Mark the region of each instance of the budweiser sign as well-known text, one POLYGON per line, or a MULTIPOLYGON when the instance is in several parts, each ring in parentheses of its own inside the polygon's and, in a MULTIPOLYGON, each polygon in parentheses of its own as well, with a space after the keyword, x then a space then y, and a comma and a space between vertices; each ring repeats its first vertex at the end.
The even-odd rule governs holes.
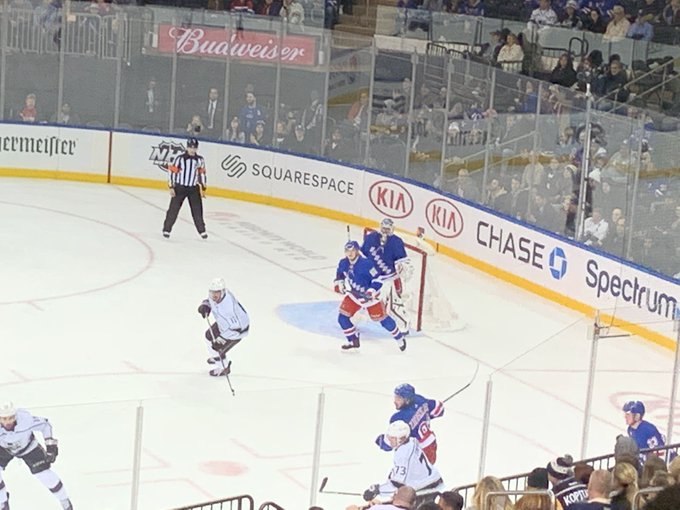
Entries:
POLYGON ((181 28, 168 24, 159 24, 158 51, 162 53, 172 53, 176 52, 181 55, 192 55, 204 57, 225 58, 231 58, 239 60, 266 62, 277 62, 280 58, 282 63, 286 63, 313 67, 316 63, 316 39, 312 37, 287 35, 282 38, 275 34, 248 30, 237 31, 213 28, 203 28, 197 27, 181 28))

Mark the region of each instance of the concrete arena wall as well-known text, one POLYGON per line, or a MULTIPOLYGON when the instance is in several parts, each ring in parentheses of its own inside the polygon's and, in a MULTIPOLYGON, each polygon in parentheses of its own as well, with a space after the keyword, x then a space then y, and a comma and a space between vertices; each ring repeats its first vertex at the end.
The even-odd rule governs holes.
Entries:
MULTIPOLYGON (((412 234, 422 227, 427 238, 438 252, 562 305, 592 316, 598 310, 618 308, 617 317, 604 317, 621 328, 668 348, 676 347, 671 321, 677 316, 680 291, 677 281, 623 260, 608 256, 425 185, 372 170, 274 150, 202 141, 199 152, 205 157, 208 173, 208 195, 254 202, 303 212, 362 226, 375 224, 386 216, 394 218, 400 228, 412 234)), ((0 124, 0 176, 64 179, 159 188, 166 188, 167 176, 161 166, 183 151, 185 139, 137 132, 98 130, 44 125, 0 124)))

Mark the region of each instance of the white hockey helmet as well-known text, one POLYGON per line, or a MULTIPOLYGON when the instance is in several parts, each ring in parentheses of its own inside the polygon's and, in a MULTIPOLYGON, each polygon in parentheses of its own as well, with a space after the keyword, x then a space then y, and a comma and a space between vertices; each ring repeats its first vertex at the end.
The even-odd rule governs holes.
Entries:
POLYGON ((215 291, 213 292, 221 291, 225 291, 226 287, 224 279, 217 277, 219 278, 214 278, 211 282, 209 286, 209 291, 215 291))
POLYGON ((397 420, 389 424, 385 435, 388 437, 393 437, 399 439, 409 438, 411 431, 410 426, 405 422, 401 420, 397 420))
POLYGON ((381 221, 380 227, 380 231, 383 236, 388 236, 393 235, 394 231, 394 222, 391 218, 386 218, 381 221))
POLYGON ((7 418, 14 417, 17 411, 15 406, 12 401, 8 401, 0 403, 0 418, 7 418))

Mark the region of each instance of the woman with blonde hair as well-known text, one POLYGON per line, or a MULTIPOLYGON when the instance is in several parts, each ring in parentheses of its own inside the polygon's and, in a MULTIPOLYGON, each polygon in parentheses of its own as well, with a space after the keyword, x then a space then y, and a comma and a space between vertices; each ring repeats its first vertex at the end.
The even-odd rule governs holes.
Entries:
POLYGON ((638 491, 638 474, 635 468, 630 464, 625 462, 616 464, 613 473, 611 500, 611 510, 632 510, 635 495, 638 491))
MULTIPOLYGON (((475 488, 473 496, 473 504, 466 510, 482 510, 486 508, 485 506, 487 494, 491 492, 498 492, 505 491, 505 489, 498 478, 491 476, 486 476, 479 481, 475 488)), ((491 499, 491 503, 488 508, 491 510, 515 510, 508 496, 497 496, 492 498, 491 499)))

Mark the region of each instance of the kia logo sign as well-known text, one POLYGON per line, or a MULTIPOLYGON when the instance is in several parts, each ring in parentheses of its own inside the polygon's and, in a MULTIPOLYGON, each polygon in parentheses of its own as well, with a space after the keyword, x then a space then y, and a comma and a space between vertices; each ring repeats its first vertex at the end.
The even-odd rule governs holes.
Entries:
POLYGON ((369 199, 374 208, 384 215, 388 217, 399 219, 409 216, 413 210, 414 206, 414 202, 412 197, 408 190, 402 185, 397 182, 389 180, 382 180, 374 183, 369 189, 369 199))
POLYGON ((425 212, 427 222, 434 231, 442 237, 447 238, 454 238, 461 234, 463 230, 463 218, 458 208, 451 202, 444 199, 439 198, 431 200, 427 205, 425 212))

